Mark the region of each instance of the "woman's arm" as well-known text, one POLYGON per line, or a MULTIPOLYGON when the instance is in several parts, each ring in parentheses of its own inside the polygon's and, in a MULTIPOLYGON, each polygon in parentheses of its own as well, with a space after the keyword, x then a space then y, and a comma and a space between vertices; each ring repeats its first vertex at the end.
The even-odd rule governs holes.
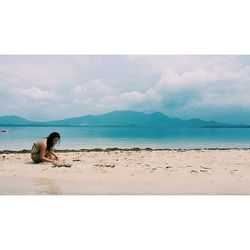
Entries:
POLYGON ((44 145, 42 142, 41 146, 41 150, 40 157, 42 161, 44 161, 54 163, 54 161, 50 159, 45 157, 46 149, 45 143, 44 145))
POLYGON ((51 152, 51 156, 52 154, 56 159, 57 161, 58 159, 58 157, 55 153, 53 149, 51 152))

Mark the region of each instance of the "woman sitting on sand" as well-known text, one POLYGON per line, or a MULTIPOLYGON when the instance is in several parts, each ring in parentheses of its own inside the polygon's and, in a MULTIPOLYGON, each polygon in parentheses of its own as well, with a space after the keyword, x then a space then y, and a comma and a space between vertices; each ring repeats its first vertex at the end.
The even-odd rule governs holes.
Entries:
POLYGON ((43 162, 50 162, 54 164, 58 161, 58 157, 57 156, 54 152, 54 147, 59 141, 60 143, 60 134, 56 132, 54 132, 49 135, 49 136, 42 139, 33 144, 33 146, 31 152, 31 156, 32 160, 36 163, 43 162))

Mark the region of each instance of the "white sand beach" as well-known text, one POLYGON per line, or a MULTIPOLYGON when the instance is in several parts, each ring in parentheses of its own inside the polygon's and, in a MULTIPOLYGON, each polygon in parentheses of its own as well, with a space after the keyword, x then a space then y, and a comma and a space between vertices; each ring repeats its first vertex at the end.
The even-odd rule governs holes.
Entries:
POLYGON ((62 163, 72 164, 72 167, 54 167, 49 163, 44 163, 34 164, 31 159, 29 153, 18 153, 0 152, 0 195, 64 195, 109 194, 145 195, 182 194, 186 195, 201 194, 250 194, 250 149, 196 149, 194 150, 124 150, 73 152, 59 152, 57 153, 62 163))

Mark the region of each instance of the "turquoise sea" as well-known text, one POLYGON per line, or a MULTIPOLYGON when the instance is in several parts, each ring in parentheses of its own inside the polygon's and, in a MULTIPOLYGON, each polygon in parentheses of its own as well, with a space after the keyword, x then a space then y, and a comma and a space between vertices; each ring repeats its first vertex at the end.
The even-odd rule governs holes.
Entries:
POLYGON ((10 133, 0 133, 0 150, 6 150, 4 149, 15 150, 29 149, 32 147, 32 143, 39 139, 48 136, 51 132, 58 131, 61 135, 61 143, 55 147, 58 149, 79 149, 102 148, 114 147, 125 148, 139 147, 142 148, 180 148, 184 149, 197 148, 250 148, 250 128, 185 128, 181 129, 165 128, 122 127, 33 127, 21 126, 17 127, 11 126, 9 127, 0 127, 0 131, 6 128, 10 133))

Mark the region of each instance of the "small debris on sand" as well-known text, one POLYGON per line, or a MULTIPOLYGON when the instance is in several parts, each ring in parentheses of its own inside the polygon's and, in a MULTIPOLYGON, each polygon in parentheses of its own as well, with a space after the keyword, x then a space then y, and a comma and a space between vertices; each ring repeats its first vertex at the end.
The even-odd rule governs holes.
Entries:
POLYGON ((105 165, 101 164, 96 164, 93 166, 104 167, 109 167, 114 168, 115 166, 116 165, 103 164, 105 165))
POLYGON ((64 167, 71 168, 72 164, 55 164, 51 167, 64 167))
POLYGON ((206 169, 210 169, 212 168, 200 166, 201 168, 206 169))
POLYGON ((197 173, 199 172, 195 170, 191 170, 191 173, 197 173))

